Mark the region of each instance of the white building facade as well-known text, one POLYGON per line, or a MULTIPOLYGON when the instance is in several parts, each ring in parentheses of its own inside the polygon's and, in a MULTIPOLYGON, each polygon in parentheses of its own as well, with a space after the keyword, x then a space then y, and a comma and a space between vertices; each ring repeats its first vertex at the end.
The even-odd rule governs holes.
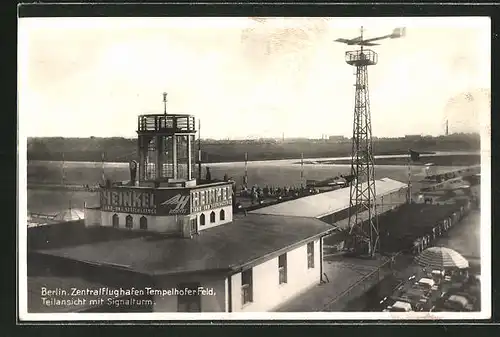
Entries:
POLYGON ((240 271, 230 275, 212 275, 208 273, 195 273, 188 275, 168 276, 158 279, 157 284, 158 293, 153 298, 154 305, 152 309, 153 312, 261 312, 272 311, 321 282, 322 266, 321 239, 319 238, 301 245, 258 264, 245 267, 240 271), (170 295, 161 295, 160 290, 170 291, 170 295), (187 295, 186 289, 190 289, 193 294, 187 295), (176 294, 176 292, 184 291, 184 295, 176 294))

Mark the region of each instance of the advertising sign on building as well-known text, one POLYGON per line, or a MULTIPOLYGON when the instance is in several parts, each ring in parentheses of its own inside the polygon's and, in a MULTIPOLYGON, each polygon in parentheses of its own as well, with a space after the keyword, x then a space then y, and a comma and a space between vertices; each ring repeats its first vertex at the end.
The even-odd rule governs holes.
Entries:
POLYGON ((102 189, 100 198, 101 204, 101 210, 105 211, 121 213, 151 215, 159 215, 163 216, 176 215, 185 215, 189 214, 190 208, 190 196, 188 190, 172 189, 156 190, 150 189, 124 188, 102 189))
POLYGON ((204 211, 227 206, 232 205, 232 185, 231 184, 227 185, 214 186, 210 187, 201 189, 195 189, 191 191, 191 195, 192 205, 191 209, 193 213, 198 212, 204 211))
POLYGON ((141 214, 152 215, 156 214, 155 195, 152 190, 146 190, 118 188, 114 189, 106 189, 101 191, 100 196, 100 200, 101 210, 106 211, 122 213, 141 214))
POLYGON ((161 198, 159 204, 159 208, 160 214, 165 215, 185 215, 189 214, 190 210, 190 196, 187 191, 182 193, 184 191, 177 190, 174 195, 170 190, 167 194, 167 190, 159 191, 161 198))

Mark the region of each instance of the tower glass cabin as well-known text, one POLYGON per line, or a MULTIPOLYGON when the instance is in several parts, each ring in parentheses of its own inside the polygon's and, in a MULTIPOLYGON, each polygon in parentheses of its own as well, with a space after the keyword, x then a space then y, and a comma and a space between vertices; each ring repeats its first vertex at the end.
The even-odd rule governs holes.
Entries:
POLYGON ((138 180, 141 185, 150 183, 156 186, 185 186, 195 183, 193 175, 193 170, 195 167, 196 156, 195 141, 196 129, 194 116, 181 114, 148 114, 150 115, 139 115, 137 130, 138 138, 139 172, 138 180))

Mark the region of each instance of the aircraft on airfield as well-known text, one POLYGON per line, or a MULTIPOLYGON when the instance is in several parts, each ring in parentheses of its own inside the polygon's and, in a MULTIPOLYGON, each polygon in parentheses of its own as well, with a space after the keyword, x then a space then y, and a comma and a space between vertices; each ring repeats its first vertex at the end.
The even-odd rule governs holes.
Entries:
POLYGON ((477 174, 472 176, 462 177, 453 178, 429 187, 423 188, 420 191, 426 195, 441 195, 444 193, 448 194, 452 193, 461 192, 464 194, 470 194, 470 187, 479 184, 480 174, 477 174))
POLYGON ((349 186, 349 183, 353 182, 355 179, 355 177, 351 175, 345 175, 347 176, 340 175, 339 177, 335 177, 326 179, 321 181, 315 180, 307 180, 306 183, 306 187, 337 187, 341 188, 349 186))

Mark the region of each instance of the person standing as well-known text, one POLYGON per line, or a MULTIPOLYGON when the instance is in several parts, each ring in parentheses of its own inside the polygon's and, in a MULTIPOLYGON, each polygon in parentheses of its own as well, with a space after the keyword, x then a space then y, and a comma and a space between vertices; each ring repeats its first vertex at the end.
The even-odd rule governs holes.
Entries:
POLYGON ((209 167, 207 167, 206 170, 206 179, 209 183, 210 182, 212 181, 211 172, 209 167))

